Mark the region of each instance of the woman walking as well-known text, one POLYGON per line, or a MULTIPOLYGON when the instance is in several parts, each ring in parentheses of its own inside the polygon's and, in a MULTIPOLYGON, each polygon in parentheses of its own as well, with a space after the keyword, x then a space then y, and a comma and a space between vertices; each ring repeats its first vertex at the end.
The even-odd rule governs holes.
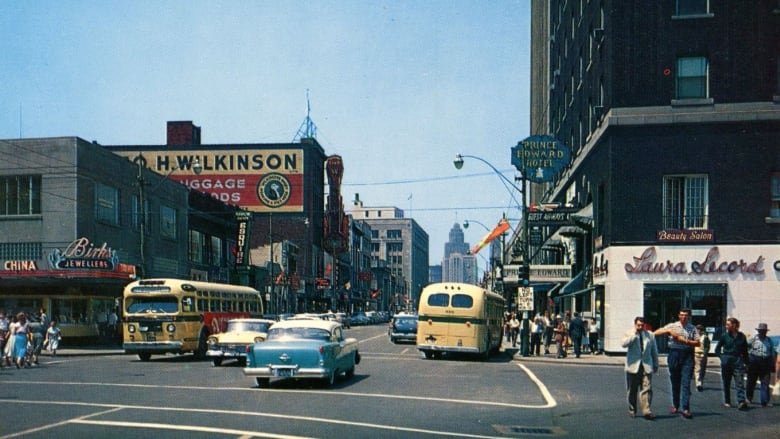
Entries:
POLYGON ((25 314, 20 312, 17 316, 17 322, 12 325, 11 334, 12 332, 14 338, 13 355, 15 359, 15 363, 17 370, 25 365, 27 354, 29 327, 25 314))

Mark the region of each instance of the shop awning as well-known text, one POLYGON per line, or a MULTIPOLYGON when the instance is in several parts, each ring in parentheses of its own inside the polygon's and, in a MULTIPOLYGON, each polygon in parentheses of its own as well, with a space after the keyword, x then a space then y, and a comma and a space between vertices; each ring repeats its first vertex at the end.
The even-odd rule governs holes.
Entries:
POLYGON ((572 215, 572 218, 577 225, 587 228, 591 228, 593 225, 593 207, 592 203, 590 203, 584 207, 576 213, 572 215))
POLYGON ((574 278, 561 288, 560 293, 557 297, 572 296, 591 291, 595 289, 593 286, 587 287, 584 284, 584 271, 580 271, 574 278))

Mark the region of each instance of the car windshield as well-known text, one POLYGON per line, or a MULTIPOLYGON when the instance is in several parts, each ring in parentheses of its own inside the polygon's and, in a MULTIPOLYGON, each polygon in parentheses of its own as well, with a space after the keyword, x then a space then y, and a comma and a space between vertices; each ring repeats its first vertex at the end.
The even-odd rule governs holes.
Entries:
POLYGON ((294 328, 271 328, 268 333, 267 337, 267 341, 278 340, 329 340, 330 334, 327 330, 316 328, 296 327, 294 328))
POLYGON ((417 319, 412 317, 405 317, 401 318, 396 318, 396 324, 405 325, 415 325, 417 321, 417 319))
POLYGON ((178 310, 178 300, 175 296, 167 297, 161 297, 144 297, 143 298, 135 297, 127 300, 125 304, 127 314, 145 313, 176 313, 178 310))
POLYGON ((268 330, 269 324, 264 322, 255 322, 233 321, 228 321, 227 332, 265 332, 268 330))

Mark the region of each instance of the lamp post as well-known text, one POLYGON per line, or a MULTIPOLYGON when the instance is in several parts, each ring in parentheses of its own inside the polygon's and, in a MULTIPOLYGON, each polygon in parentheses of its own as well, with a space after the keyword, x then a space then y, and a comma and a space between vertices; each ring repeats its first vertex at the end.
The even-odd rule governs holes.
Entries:
MULTIPOLYGON (((145 198, 147 194, 145 186, 146 182, 144 172, 147 162, 140 152, 133 160, 137 167, 138 201, 139 239, 140 247, 139 251, 140 265, 140 272, 139 277, 143 279, 146 275, 145 242, 146 226, 148 215, 145 198)), ((179 168, 173 167, 168 173, 164 175, 154 188, 149 191, 150 194, 155 192, 170 175, 179 168)), ((198 176, 202 171, 202 166, 196 157, 192 165, 192 171, 198 176)))
MULTIPOLYGON (((522 232, 524 243, 522 249, 524 262, 530 265, 529 254, 530 256, 530 242, 528 232, 527 197, 527 180, 524 175, 522 178, 522 188, 520 188, 511 181, 492 164, 486 160, 480 157, 472 155, 457 153, 453 163, 456 169, 461 170, 464 164, 464 158, 471 158, 482 162, 491 168, 494 172, 501 180, 504 186, 521 211, 523 223, 522 232), (521 193, 523 198, 523 203, 518 202, 511 189, 513 189, 521 193)), ((505 249, 502 249, 502 257, 503 259, 505 249)))

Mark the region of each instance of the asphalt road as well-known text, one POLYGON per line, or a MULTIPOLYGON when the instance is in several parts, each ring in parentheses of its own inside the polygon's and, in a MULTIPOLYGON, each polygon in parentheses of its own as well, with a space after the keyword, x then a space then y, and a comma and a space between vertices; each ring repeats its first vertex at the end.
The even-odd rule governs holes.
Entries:
POLYGON ((188 356, 161 356, 144 363, 133 356, 100 354, 43 358, 40 366, 24 370, 0 369, 0 437, 157 438, 275 437, 282 438, 346 438, 544 437, 723 437, 725 432, 733 432, 741 438, 774 437, 780 416, 780 408, 754 408, 747 412, 722 408, 717 371, 708 374, 705 392, 693 394, 693 420, 666 414, 669 406, 668 375, 664 368, 655 377, 654 410, 658 420, 629 419, 625 399, 625 378, 618 361, 520 359, 503 353, 484 363, 468 357, 425 361, 412 345, 393 345, 387 339, 384 325, 348 329, 347 334, 360 340, 361 361, 352 380, 340 379, 332 388, 323 388, 318 382, 275 381, 269 389, 257 389, 253 379, 245 377, 235 362, 214 368, 209 361, 194 361, 188 356))

